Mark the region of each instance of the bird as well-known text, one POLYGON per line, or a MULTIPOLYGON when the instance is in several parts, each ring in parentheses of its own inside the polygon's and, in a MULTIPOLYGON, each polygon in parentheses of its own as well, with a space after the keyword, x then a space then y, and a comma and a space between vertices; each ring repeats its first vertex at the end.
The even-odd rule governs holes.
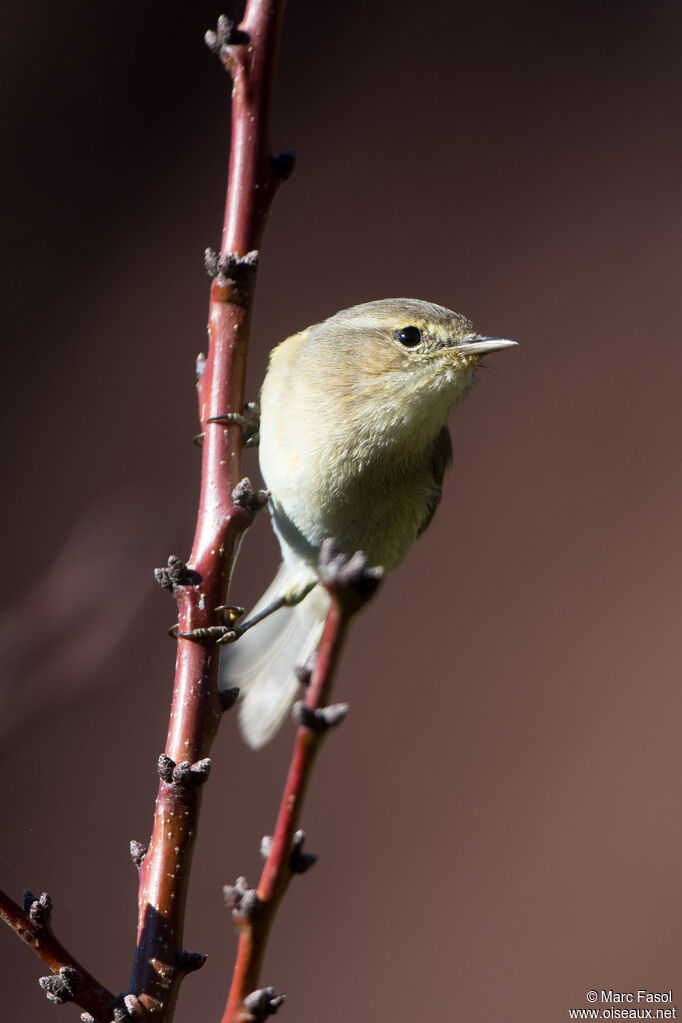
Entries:
POLYGON ((510 338, 481 336, 467 317, 432 302, 397 297, 356 305, 287 338, 272 350, 260 397, 259 463, 270 496, 268 503, 272 524, 283 558, 274 579, 241 627, 239 638, 221 654, 220 688, 240 687, 239 727, 247 744, 258 750, 277 732, 297 694, 299 682, 293 668, 308 663, 320 640, 331 597, 318 582, 317 566, 321 545, 330 537, 346 556, 362 550, 371 564, 393 571, 430 523, 440 501, 444 474, 453 454, 447 419, 470 387, 480 357, 518 344, 510 338))

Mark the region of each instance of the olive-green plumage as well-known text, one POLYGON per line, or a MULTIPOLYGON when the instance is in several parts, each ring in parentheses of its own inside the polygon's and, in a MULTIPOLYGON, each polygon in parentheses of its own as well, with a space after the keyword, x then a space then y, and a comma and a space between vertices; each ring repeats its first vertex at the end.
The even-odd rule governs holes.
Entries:
POLYGON ((291 605, 247 632, 226 653, 221 670, 221 686, 241 685, 244 696, 240 721, 246 740, 256 748, 268 740, 279 725, 296 693, 293 665, 304 662, 317 646, 328 604, 326 593, 316 584, 318 552, 324 539, 330 536, 347 555, 363 550, 371 563, 393 570, 429 523, 440 500, 443 475, 452 453, 446 420, 465 394, 480 356, 515 343, 503 338, 481 338, 467 318, 435 304, 409 299, 389 299, 352 307, 286 340, 273 350, 261 394, 260 463, 265 483, 271 493, 270 510, 284 559, 279 572, 253 614, 278 601, 291 605))

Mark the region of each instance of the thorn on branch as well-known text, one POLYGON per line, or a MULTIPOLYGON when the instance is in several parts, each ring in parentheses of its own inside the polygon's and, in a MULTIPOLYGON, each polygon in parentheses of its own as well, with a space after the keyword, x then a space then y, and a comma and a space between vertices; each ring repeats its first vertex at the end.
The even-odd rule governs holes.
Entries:
POLYGON ((297 874, 302 874, 306 872, 314 866, 318 859, 317 855, 303 851, 303 846, 305 839, 305 833, 301 830, 297 830, 294 835, 292 846, 292 850, 289 864, 291 872, 297 874))
POLYGON ((323 708, 315 709, 311 708, 303 701, 298 701, 293 705, 292 716, 297 725, 307 727, 317 735, 322 735, 330 729, 339 726, 347 715, 349 708, 348 704, 334 704, 323 708))
POLYGON ((58 974, 41 977, 39 981, 40 986, 46 994, 47 999, 55 1004, 63 1004, 75 999, 81 979, 79 972, 71 967, 61 967, 58 974))
POLYGON ((203 375, 207 362, 207 358, 205 354, 200 352, 197 356, 195 364, 195 371, 196 381, 198 382, 203 375))
POLYGON ((244 999, 244 1006, 250 1014, 250 1020, 254 1023, 260 1023, 269 1016, 275 1014, 284 1002, 286 996, 283 994, 276 995, 273 986, 268 988, 255 990, 244 999))
POLYGON ((168 559, 168 563, 166 567, 154 569, 154 576, 157 583, 163 588, 175 592, 176 587, 194 585, 199 585, 202 580, 201 575, 194 570, 190 569, 184 561, 175 555, 171 555, 168 559))
POLYGON ((287 150, 273 157, 272 164, 275 175, 281 180, 286 180, 291 177, 295 169, 297 155, 295 150, 287 150))
POLYGON ((236 686, 220 691, 219 696, 220 704, 222 712, 229 711, 235 704, 239 696, 240 688, 236 686))
POLYGON ((233 504, 238 507, 249 513, 252 518, 267 504, 270 496, 270 492, 266 490, 254 490, 249 478, 245 477, 236 485, 232 492, 231 497, 233 504))
POLYGON ((129 849, 131 858, 135 866, 139 868, 148 850, 148 846, 135 840, 130 841, 129 849))
POLYGON ((253 919, 260 904, 260 900, 256 890, 248 887, 246 878, 238 877, 234 885, 224 885, 223 890, 223 896, 226 908, 231 911, 235 919, 241 918, 249 920, 253 919))
POLYGON ((208 958, 207 954, 199 952, 194 952, 182 951, 178 957, 178 964, 180 969, 187 973, 195 972, 201 968, 208 958))
POLYGON ((218 18, 216 31, 208 30, 204 36, 205 43, 210 50, 217 55, 220 55, 223 48, 234 45, 242 45, 248 42, 248 35, 244 32, 238 29, 236 23, 224 15, 220 15, 218 18))
POLYGON ((384 570, 380 567, 369 567, 366 555, 362 552, 357 552, 350 557, 340 551, 333 539, 329 538, 323 541, 318 562, 318 574, 321 583, 338 602, 348 614, 353 614, 369 601, 376 592, 384 576, 384 570))

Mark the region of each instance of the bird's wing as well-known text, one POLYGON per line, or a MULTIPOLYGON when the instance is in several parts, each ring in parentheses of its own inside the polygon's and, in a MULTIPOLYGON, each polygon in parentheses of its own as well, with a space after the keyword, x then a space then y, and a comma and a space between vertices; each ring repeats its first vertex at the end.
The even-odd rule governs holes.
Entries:
POLYGON ((426 502, 425 515, 418 532, 419 537, 429 525, 434 515, 441 498, 443 477, 446 469, 452 460, 452 445, 449 430, 447 425, 441 429, 434 442, 431 454, 431 467, 433 479, 433 490, 426 502))

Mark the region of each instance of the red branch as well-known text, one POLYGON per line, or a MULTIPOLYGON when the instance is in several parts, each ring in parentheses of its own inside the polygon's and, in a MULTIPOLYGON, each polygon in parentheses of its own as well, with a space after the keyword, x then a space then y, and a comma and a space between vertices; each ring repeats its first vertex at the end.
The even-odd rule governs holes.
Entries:
POLYGON ((257 891, 257 899, 250 900, 248 910, 236 904, 232 914, 239 931, 238 949, 232 984, 221 1023, 250 1023, 255 1017, 244 1004, 247 997, 257 990, 260 971, 272 922, 293 874, 303 870, 294 861, 295 839, 308 783, 316 754, 328 729, 343 720, 347 708, 343 705, 327 706, 338 661, 351 619, 375 593, 383 574, 380 569, 368 569, 363 554, 347 559, 337 554, 331 542, 327 541, 323 547, 320 560, 320 576, 332 599, 318 653, 308 686, 304 703, 295 707, 300 724, 296 734, 292 757, 280 804, 275 830, 257 891))
POLYGON ((72 995, 52 996, 55 1001, 73 1001, 96 1018, 110 1020, 117 998, 105 988, 72 956, 56 938, 47 922, 37 922, 0 889, 0 916, 55 974, 59 974, 61 970, 74 971, 77 976, 68 986, 72 988, 72 995))
MULTIPOLYGON (((216 255, 209 311, 209 349, 198 384, 199 416, 204 437, 199 513, 190 561, 178 575, 178 559, 173 559, 174 578, 165 577, 177 600, 180 633, 195 631, 193 638, 179 638, 166 751, 159 764, 160 781, 150 846, 140 865, 137 947, 126 1008, 133 1012, 153 1011, 159 1023, 171 1020, 181 978, 203 960, 182 953, 182 935, 191 861, 199 814, 201 785, 211 764, 206 758, 222 715, 217 685, 218 659, 214 633, 195 633, 222 625, 217 608, 224 603, 239 540, 260 503, 241 476, 241 425, 224 420, 226 413, 240 413, 243 407, 248 336, 258 250, 271 201, 282 178, 290 168, 285 159, 276 171, 269 143, 269 120, 276 54, 285 0, 249 0, 244 18, 237 30, 221 17, 217 33, 207 33, 207 40, 233 78, 232 132, 229 177, 220 256, 216 255)), ((98 1020, 109 1021, 115 999, 56 940, 45 920, 38 922, 0 892, 0 915, 58 976, 44 988, 58 1000, 74 1000, 98 1020)))
MULTIPOLYGON (((232 131, 229 178, 221 250, 220 272, 214 278, 210 294, 208 355, 198 384, 199 416, 204 436, 200 501, 194 542, 188 568, 197 575, 175 588, 180 633, 222 625, 218 606, 224 604, 239 538, 254 516, 248 501, 234 502, 232 494, 241 477, 241 433, 239 425, 208 420, 242 411, 250 312, 255 276, 253 262, 242 259, 259 248, 269 206, 278 184, 269 143, 269 117, 276 51, 284 5, 283 0, 249 0, 243 21, 236 32, 224 22, 213 42, 233 80, 232 131)), ((159 1021, 171 1020, 180 982, 189 967, 182 955, 182 937, 190 867, 206 770, 190 772, 188 767, 207 758, 221 715, 217 683, 218 655, 214 638, 178 639, 175 679, 166 748, 166 760, 162 766, 151 841, 140 867, 138 939, 130 990, 159 1021)))

